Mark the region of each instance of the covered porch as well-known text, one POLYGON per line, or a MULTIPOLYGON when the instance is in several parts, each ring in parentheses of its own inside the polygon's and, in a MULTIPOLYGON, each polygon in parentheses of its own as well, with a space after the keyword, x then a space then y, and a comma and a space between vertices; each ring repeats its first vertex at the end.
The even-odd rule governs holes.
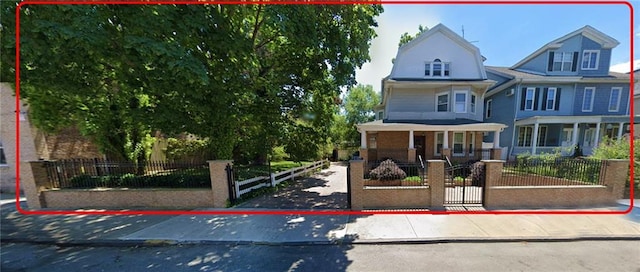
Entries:
POLYGON ((378 161, 389 158, 401 162, 415 162, 423 160, 448 158, 451 162, 465 162, 473 160, 490 159, 500 159, 501 151, 499 139, 501 131, 506 127, 504 124, 472 122, 473 123, 445 124, 400 123, 377 121, 357 125, 361 136, 360 156, 366 161, 378 161), (483 135, 488 132, 494 132, 492 148, 486 149, 482 148, 483 135))
POLYGON ((625 136, 630 132, 629 126, 630 122, 629 116, 535 116, 515 121, 515 133, 512 147, 511 155, 515 156, 524 153, 537 154, 561 152, 564 156, 574 155, 577 150, 585 156, 591 155, 595 149, 605 136, 612 139, 620 139, 625 136))

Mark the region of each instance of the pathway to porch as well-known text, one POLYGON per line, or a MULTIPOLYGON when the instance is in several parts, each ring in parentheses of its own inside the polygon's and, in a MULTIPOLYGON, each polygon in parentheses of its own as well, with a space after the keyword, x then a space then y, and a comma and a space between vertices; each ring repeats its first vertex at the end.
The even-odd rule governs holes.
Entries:
POLYGON ((329 168, 314 174, 310 177, 294 181, 288 186, 281 188, 276 192, 271 194, 263 195, 239 204, 236 208, 241 209, 300 209, 329 210, 348 209, 347 200, 347 164, 340 162, 333 162, 329 168))

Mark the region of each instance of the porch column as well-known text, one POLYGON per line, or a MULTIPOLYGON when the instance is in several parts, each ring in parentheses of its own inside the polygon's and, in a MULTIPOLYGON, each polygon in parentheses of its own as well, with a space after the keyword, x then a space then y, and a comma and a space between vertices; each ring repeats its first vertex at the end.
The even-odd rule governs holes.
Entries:
POLYGON ((493 144, 493 148, 500 148, 500 130, 496 130, 494 133, 493 144))
POLYGON ((572 141, 572 145, 575 147, 577 145, 578 141, 578 127, 579 123, 575 123, 573 124, 572 141))
POLYGON ((415 131, 411 130, 409 132, 409 149, 413 149, 414 147, 414 132, 415 131))
POLYGON ((366 149, 367 147, 367 140, 366 131, 362 131, 360 132, 361 134, 361 149, 366 149))
POLYGON ((443 140, 443 144, 442 148, 444 149, 448 149, 449 148, 448 137, 448 131, 446 130, 444 131, 443 140))
POLYGON ((618 139, 619 141, 622 137, 623 133, 624 123, 619 123, 619 128, 617 140, 618 139))
POLYGON ((539 124, 537 121, 534 125, 533 133, 531 141, 532 141, 531 144, 532 148, 531 151, 532 155, 535 155, 536 153, 537 146, 537 142, 539 130, 539 124))
POLYGON ((599 143, 600 134, 601 124, 599 121, 598 123, 596 123, 595 139, 593 145, 593 147, 597 147, 599 143))

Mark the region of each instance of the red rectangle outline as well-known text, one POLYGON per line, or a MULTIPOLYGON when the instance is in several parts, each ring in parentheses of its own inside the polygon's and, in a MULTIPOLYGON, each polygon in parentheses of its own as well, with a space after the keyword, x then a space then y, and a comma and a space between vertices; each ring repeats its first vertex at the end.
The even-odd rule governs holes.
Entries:
MULTIPOLYGON (((161 4, 373 4, 485 4, 489 5, 498 4, 520 5, 525 4, 586 4, 609 5, 627 5, 630 10, 630 72, 630 134, 633 135, 634 113, 633 99, 634 85, 633 61, 634 51, 634 12, 633 7, 629 2, 623 1, 390 1, 386 0, 360 1, 337 1, 333 0, 325 1, 312 0, 307 2, 286 0, 280 1, 276 0, 222 1, 125 1, 31 1, 27 0, 18 4, 16 11, 16 79, 15 83, 16 103, 16 158, 20 159, 20 109, 20 11, 22 6, 29 5, 107 5, 111 4, 128 5, 161 4)), ((479 211, 347 211, 331 210, 327 211, 277 210, 259 211, 255 210, 224 210, 208 211, 186 210, 49 210, 30 210, 22 209, 20 202, 20 163, 16 163, 16 208, 21 214, 28 215, 246 215, 363 215, 386 214, 486 214, 554 214, 577 215, 591 215, 602 214, 617 215, 630 213, 634 206, 634 188, 633 184, 634 166, 634 152, 633 137, 630 137, 630 183, 630 200, 629 209, 622 211, 556 210, 501 210, 479 211)))

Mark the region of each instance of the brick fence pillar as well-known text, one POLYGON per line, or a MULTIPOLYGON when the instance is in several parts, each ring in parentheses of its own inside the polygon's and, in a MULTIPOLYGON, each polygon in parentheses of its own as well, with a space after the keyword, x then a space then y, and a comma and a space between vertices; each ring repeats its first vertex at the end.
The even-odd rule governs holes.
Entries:
POLYGON ((215 160, 213 161, 208 161, 209 165, 213 197, 213 206, 216 208, 226 208, 229 200, 229 188, 226 169, 227 165, 233 165, 233 161, 229 160, 215 160))
POLYGON ((505 162, 501 160, 481 160, 485 165, 485 182, 483 190, 484 190, 483 195, 484 198, 483 205, 489 207, 492 205, 493 198, 491 189, 494 185, 496 183, 502 178, 502 173, 503 167, 505 162))
POLYGON ((407 161, 410 162, 416 162, 416 149, 414 148, 409 148, 408 150, 408 154, 407 161))
POLYGON ((47 172, 46 165, 47 161, 30 161, 30 166, 35 184, 36 190, 41 208, 46 208, 46 199, 43 198, 42 192, 43 190, 53 188, 53 185, 49 179, 47 172))
POLYGON ((444 205, 445 190, 444 173, 444 167, 445 161, 441 160, 427 160, 427 179, 429 186, 431 194, 431 201, 430 205, 431 209, 443 209, 444 205))
POLYGON ((604 172, 604 178, 603 183, 610 190, 612 199, 617 200, 623 198, 624 194, 626 180, 630 178, 630 182, 633 182, 633 179, 629 177, 629 160, 611 159, 604 162, 605 167, 604 172))
POLYGON ((349 192, 351 195, 351 210, 363 210, 363 201, 364 171, 364 160, 351 160, 349 163, 350 174, 349 172, 350 184, 349 192))
POLYGON ((451 158, 451 149, 449 148, 443 148, 441 152, 443 160, 446 156, 447 157, 451 158))

